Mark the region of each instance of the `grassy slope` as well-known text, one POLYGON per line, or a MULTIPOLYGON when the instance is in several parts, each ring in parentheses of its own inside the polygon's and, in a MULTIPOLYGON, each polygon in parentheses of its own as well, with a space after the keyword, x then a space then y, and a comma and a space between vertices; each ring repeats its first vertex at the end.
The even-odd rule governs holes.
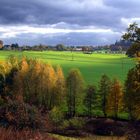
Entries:
POLYGON ((80 53, 81 52, 74 52, 73 54, 70 52, 58 52, 46 51, 42 52, 28 51, 23 52, 5 51, 0 51, 0 59, 1 61, 6 59, 9 55, 26 55, 26 56, 35 58, 45 61, 43 62, 48 62, 54 64, 52 65, 57 65, 57 64, 61 65, 64 71, 64 72, 66 76, 70 68, 79 68, 87 84, 88 83, 97 83, 99 80, 102 74, 104 74, 104 73, 108 75, 112 78, 115 77, 119 78, 123 83, 125 79, 128 71, 128 70, 134 66, 134 62, 133 60, 126 57, 125 55, 121 54, 92 54, 92 55, 80 53), (72 62, 72 54, 74 59, 72 62))

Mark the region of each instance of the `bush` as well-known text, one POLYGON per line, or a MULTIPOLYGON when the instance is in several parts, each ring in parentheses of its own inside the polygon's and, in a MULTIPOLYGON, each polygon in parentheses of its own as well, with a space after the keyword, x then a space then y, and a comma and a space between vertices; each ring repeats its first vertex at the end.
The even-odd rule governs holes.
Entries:
POLYGON ((83 128, 84 124, 85 121, 83 119, 77 118, 71 118, 73 119, 66 120, 64 121, 61 127, 61 129, 72 129, 76 130, 81 129, 83 128))
POLYGON ((64 119, 64 114, 63 113, 59 108, 55 107, 50 111, 49 116, 49 117, 53 124, 54 123, 55 125, 59 125, 64 119))
POLYGON ((0 107, 0 118, 2 121, 1 123, 9 125, 12 125, 18 128, 22 128, 26 127, 37 128, 40 126, 41 126, 42 122, 41 121, 41 117, 39 111, 33 106, 31 106, 22 102, 22 103, 17 101, 13 101, 9 100, 7 104, 6 102, 3 106, 0 107))

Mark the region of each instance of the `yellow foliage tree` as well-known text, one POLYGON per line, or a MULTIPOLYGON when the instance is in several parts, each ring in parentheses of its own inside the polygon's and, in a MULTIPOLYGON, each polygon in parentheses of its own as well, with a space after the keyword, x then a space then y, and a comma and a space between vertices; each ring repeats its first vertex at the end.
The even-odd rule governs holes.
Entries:
POLYGON ((56 82, 56 74, 54 68, 53 69, 52 65, 48 64, 46 64, 45 70, 47 78, 46 77, 46 81, 47 91, 48 91, 46 99, 48 99, 47 106, 49 110, 53 108, 54 104, 55 96, 54 90, 56 82))
POLYGON ((21 61, 21 65, 20 63, 21 67, 21 72, 23 72, 23 73, 28 71, 29 67, 27 60, 26 56, 25 58, 24 56, 21 61))
POLYGON ((63 73, 63 72, 60 66, 56 67, 56 72, 54 68, 51 64, 46 64, 39 61, 35 59, 28 59, 27 57, 23 57, 20 59, 13 57, 13 59, 9 58, 7 62, 5 64, 1 65, 0 66, 0 72, 7 78, 5 78, 7 83, 5 87, 8 94, 10 93, 10 96, 14 96, 11 98, 15 98, 18 100, 23 101, 30 104, 31 105, 35 105, 43 109, 51 110, 54 106, 58 106, 61 102, 64 96, 65 90, 65 79, 63 73), (8 66, 8 68, 5 67, 8 66))
POLYGON ((61 67, 59 66, 57 66, 56 71, 56 81, 54 93, 56 97, 56 101, 55 101, 57 105, 60 105, 64 103, 65 102, 63 102, 66 96, 65 92, 66 94, 66 85, 64 75, 61 67))

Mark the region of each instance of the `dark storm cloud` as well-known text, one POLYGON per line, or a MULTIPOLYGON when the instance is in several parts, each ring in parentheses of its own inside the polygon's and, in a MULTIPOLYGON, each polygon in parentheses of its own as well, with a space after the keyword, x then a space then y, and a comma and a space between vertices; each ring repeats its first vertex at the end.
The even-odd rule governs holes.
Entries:
POLYGON ((1 8, 0 9, 0 20, 1 18, 0 23, 3 24, 15 24, 15 23, 19 24, 23 23, 22 24, 31 22, 31 23, 35 22, 36 19, 39 20, 39 18, 36 18, 41 16, 41 10, 39 9, 42 9, 41 4, 40 6, 38 2, 38 4, 31 1, 23 0, 17 1, 19 0, 3 0, 5 1, 0 1, 1 8), (30 17, 30 19, 27 18, 30 17))
POLYGON ((56 0, 58 1, 52 0, 19 0, 1 0, 0 3, 1 6, 0 11, 0 23, 3 24, 16 24, 14 23, 23 24, 29 24, 27 23, 34 24, 52 24, 60 22, 66 22, 72 24, 89 25, 93 25, 107 27, 113 26, 118 27, 118 23, 119 25, 121 20, 120 20, 122 16, 125 17, 132 17, 139 14, 138 13, 140 4, 140 2, 136 0, 116 0, 118 1, 106 0, 103 1, 101 0, 56 0))
POLYGON ((59 6, 60 7, 55 6, 55 0, 52 5, 49 1, 44 3, 44 0, 43 2, 36 0, 19 0, 21 1, 15 0, 3 0, 5 1, 0 1, 0 5, 2 5, 0 9, 0 23, 3 24, 16 24, 14 23, 22 24, 20 23, 25 24, 29 23, 34 24, 32 23, 39 24, 51 24, 59 22, 64 20, 65 21, 70 20, 68 19, 70 16, 72 21, 73 19, 73 17, 77 14, 72 12, 66 12, 64 7, 63 9, 63 5, 59 6))
POLYGON ((1 8, 0 9, 0 23, 3 24, 13 24, 17 23, 22 24, 32 23, 39 24, 52 24, 60 22, 67 22, 72 24, 91 25, 99 25, 108 26, 114 23, 118 22, 119 16, 118 16, 116 11, 112 11, 114 9, 105 6, 102 1, 98 4, 98 1, 94 3, 93 2, 92 0, 88 0, 90 1, 88 3, 87 0, 80 0, 82 1, 74 0, 64 0, 66 1, 60 0, 56 1, 44 0, 16 0, 2 0, 4 1, 0 1, 1 8), (112 15, 111 11, 114 12, 113 14, 115 15, 116 19, 112 21, 112 15))
MULTIPOLYGON (((107 43, 109 39, 113 42, 116 38, 116 40, 120 38, 122 32, 130 22, 140 21, 140 15, 139 17, 140 7, 140 1, 136 0, 0 0, 0 6, 1 4, 0 13, 0 37, 4 39, 4 41, 6 37, 9 41, 16 39, 20 42, 27 40, 27 38, 22 39, 23 35, 30 36, 31 41, 33 37, 32 34, 34 33, 27 30, 22 33, 23 30, 18 30, 11 28, 6 32, 3 31, 4 28, 9 28, 9 26, 14 26, 18 25, 20 26, 25 25, 32 26, 37 28, 40 27, 44 29, 45 27, 57 29, 57 28, 62 29, 70 29, 75 30, 79 29, 90 29, 92 27, 103 30, 105 29, 109 29, 113 32, 104 33, 100 32, 89 33, 88 30, 86 34, 82 33, 83 34, 71 32, 61 36, 55 36, 55 31, 52 38, 47 37, 44 39, 44 34, 39 34, 39 29, 35 32, 37 37, 36 39, 37 41, 41 40, 45 39, 49 42, 58 42, 63 40, 63 38, 69 38, 67 44, 71 44, 71 38, 73 39, 73 43, 77 44, 79 42, 76 40, 80 40, 79 43, 85 44, 89 44, 93 43, 97 44, 107 43), (86 38, 94 37, 93 41, 86 38), (116 35, 115 32, 121 33, 116 35), (7 34, 11 31, 10 35, 7 34), (92 37, 91 34, 95 34, 92 37), (100 36, 100 41, 98 40, 100 36), (37 34, 38 31, 38 36, 37 34)), ((35 30, 34 28, 31 30, 35 30)))

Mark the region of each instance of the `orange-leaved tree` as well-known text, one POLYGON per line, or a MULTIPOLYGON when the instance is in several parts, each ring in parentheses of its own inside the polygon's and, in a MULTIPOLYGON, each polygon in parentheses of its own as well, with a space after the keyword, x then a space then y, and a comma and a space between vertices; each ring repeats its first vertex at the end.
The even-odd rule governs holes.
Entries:
POLYGON ((108 115, 113 117, 117 119, 118 117, 119 112, 122 111, 123 105, 123 95, 121 83, 116 79, 114 79, 111 85, 109 94, 107 100, 107 113, 108 115))

